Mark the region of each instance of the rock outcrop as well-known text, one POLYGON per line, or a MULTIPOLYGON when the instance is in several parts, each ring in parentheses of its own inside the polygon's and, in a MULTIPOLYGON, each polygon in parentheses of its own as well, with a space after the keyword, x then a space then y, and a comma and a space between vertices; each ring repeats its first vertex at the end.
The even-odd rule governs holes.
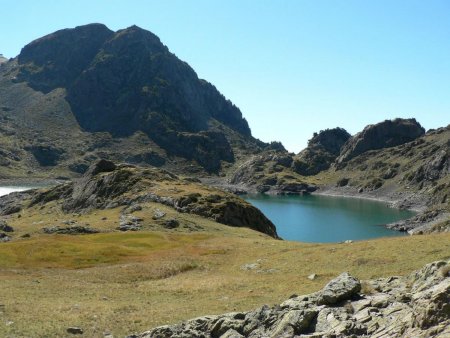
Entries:
POLYGON ((393 120, 386 120, 383 122, 365 127, 363 131, 350 138, 343 146, 340 154, 337 159, 337 163, 345 162, 367 151, 397 146, 412 141, 425 134, 425 129, 414 119, 402 119, 398 118, 393 120))
POLYGON ((335 128, 333 129, 327 129, 314 134, 312 138, 308 142, 308 146, 296 156, 292 164, 292 167, 294 171, 301 175, 307 176, 314 175, 329 168, 339 155, 342 147, 348 140, 351 136, 344 128, 335 128))
POLYGON ((64 152, 63 150, 51 146, 33 145, 25 147, 25 150, 29 151, 34 157, 39 164, 39 165, 43 167, 56 166, 64 152))
POLYGON ((284 175, 285 171, 289 171, 293 162, 292 154, 287 153, 286 151, 280 150, 276 151, 270 150, 254 156, 246 161, 235 170, 228 182, 234 186, 241 186, 245 190, 253 192, 283 195, 298 195, 311 193, 317 189, 315 185, 308 184, 297 179, 291 175, 284 175))
POLYGON ((391 229, 407 232, 411 235, 421 234, 425 234, 441 232, 450 232, 450 213, 445 211, 441 209, 431 209, 414 216, 408 219, 388 224, 385 226, 391 229))
POLYGON ((450 262, 440 261, 428 265, 407 277, 393 277, 361 282, 347 273, 342 274, 330 282, 320 291, 309 295, 295 296, 280 304, 273 307, 265 306, 249 312, 237 312, 219 315, 201 317, 178 324, 159 327, 141 334, 129 336, 135 338, 203 337, 208 338, 238 338, 245 337, 254 338, 271 337, 275 338, 288 337, 322 338, 329 337, 448 337, 450 333, 450 262))
MULTIPOLYGON (((156 202, 170 207, 181 213, 190 213, 202 216, 223 224, 236 227, 248 227, 278 239, 275 225, 256 208, 249 203, 230 193, 210 188, 185 180, 165 170, 154 168, 141 168, 127 164, 117 165, 110 161, 100 160, 89 167, 85 174, 78 180, 46 189, 14 193, 0 198, 0 215, 7 215, 15 213, 23 209, 38 206, 44 206, 51 202, 56 202, 61 207, 61 211, 67 214, 74 213, 78 214, 90 212, 97 209, 108 209, 120 207, 130 212, 142 209, 140 205, 150 202, 156 202)), ((127 218, 127 214, 123 214, 120 223, 122 227, 118 230, 139 230, 139 222, 127 218)), ((173 223, 165 224, 166 228, 174 228, 173 223)), ((60 232, 68 229, 54 228, 60 232)))

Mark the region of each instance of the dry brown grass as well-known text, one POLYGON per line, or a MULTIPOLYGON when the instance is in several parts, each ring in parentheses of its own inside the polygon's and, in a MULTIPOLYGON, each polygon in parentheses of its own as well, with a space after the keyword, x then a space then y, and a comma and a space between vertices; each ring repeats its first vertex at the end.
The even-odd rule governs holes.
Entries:
POLYGON ((85 337, 102 337, 104 332, 111 332, 116 336, 144 331, 152 327, 206 314, 248 310, 264 304, 276 304, 294 293, 301 294, 318 290, 333 277, 345 270, 362 279, 408 273, 433 260, 448 258, 450 251, 450 234, 380 239, 349 244, 308 244, 274 240, 251 230, 231 228, 194 216, 183 215, 204 228, 204 232, 190 233, 164 232, 112 233, 78 236, 49 236, 37 235, 29 239, 0 245, 0 304, 0 337, 43 337, 64 336, 67 326, 80 326, 85 330, 85 337), (251 270, 242 270, 241 265, 258 262, 258 268, 251 270), (306 277, 315 272, 319 277, 313 282, 306 277))

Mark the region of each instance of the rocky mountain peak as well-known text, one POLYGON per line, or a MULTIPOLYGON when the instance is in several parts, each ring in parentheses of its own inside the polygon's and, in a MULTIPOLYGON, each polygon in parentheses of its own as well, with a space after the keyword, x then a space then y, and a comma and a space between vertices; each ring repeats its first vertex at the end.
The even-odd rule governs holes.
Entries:
POLYGON ((19 80, 26 80, 29 84, 33 88, 43 92, 48 92, 56 88, 69 86, 81 73, 90 63, 103 43, 113 35, 112 31, 102 24, 91 24, 69 29, 60 30, 33 41, 24 47, 18 57, 18 62, 20 66, 19 80))
POLYGON ((338 156, 342 147, 351 136, 344 128, 334 128, 330 129, 322 130, 318 133, 314 133, 313 137, 308 142, 308 147, 298 154, 292 164, 293 170, 300 174, 307 176, 316 174, 321 171, 328 169, 338 156))
POLYGON ((144 54, 163 53, 168 53, 169 51, 167 47, 163 45, 159 38, 154 34, 137 26, 133 25, 133 26, 117 31, 111 39, 106 44, 103 48, 105 52, 126 54, 131 57, 136 56, 132 54, 140 55, 144 54))
POLYGON ((410 142, 425 134, 425 130, 414 118, 406 119, 397 118, 393 120, 386 120, 377 124, 369 125, 361 132, 349 139, 343 147, 340 155, 337 160, 337 163, 345 162, 367 151, 393 147, 410 142))
POLYGON ((199 78, 192 68, 169 51, 156 35, 137 26, 133 26, 114 32, 101 24, 91 24, 70 29, 63 29, 38 39, 25 46, 17 58, 18 74, 12 81, 25 83, 34 90, 49 95, 61 87, 61 104, 67 106, 82 131, 90 133, 107 132, 114 138, 127 138, 141 131, 169 156, 176 156, 195 161, 209 172, 216 172, 221 168, 221 161, 234 162, 234 152, 229 140, 239 138, 244 142, 257 142, 251 136, 250 128, 239 109, 228 100, 211 84, 199 78))
POLYGON ((345 129, 337 127, 337 128, 322 130, 318 133, 314 133, 313 137, 308 141, 308 147, 310 148, 315 147, 319 147, 333 154, 338 155, 342 146, 351 136, 345 129))

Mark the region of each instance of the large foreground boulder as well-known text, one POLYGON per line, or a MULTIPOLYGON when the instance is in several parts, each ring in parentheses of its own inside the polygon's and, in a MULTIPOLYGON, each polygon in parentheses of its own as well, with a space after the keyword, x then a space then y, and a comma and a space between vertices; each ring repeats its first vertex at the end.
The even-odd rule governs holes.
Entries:
POLYGON ((391 277, 366 282, 363 294, 361 290, 361 283, 355 278, 345 272, 326 285, 323 290, 309 295, 294 297, 277 306, 271 307, 265 306, 249 312, 237 312, 221 315, 200 317, 179 324, 162 326, 132 337, 139 338, 200 337, 211 338, 232 338, 249 337, 254 338, 269 337, 273 338, 288 337, 307 337, 311 338, 344 337, 450 337, 450 262, 441 261, 428 264, 422 269, 406 277, 391 277))

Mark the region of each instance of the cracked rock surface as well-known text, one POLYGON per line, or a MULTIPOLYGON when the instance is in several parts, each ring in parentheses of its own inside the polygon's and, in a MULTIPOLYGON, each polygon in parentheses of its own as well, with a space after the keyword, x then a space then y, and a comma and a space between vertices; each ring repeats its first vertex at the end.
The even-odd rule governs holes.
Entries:
POLYGON ((438 261, 428 265, 406 277, 390 277, 364 282, 363 290, 359 280, 347 273, 343 273, 328 283, 322 290, 312 294, 295 297, 273 307, 265 306, 249 312, 237 312, 196 318, 178 324, 162 326, 140 334, 129 336, 136 338, 183 338, 192 337, 215 338, 303 337, 316 338, 347 337, 450 337, 450 262, 438 261))

